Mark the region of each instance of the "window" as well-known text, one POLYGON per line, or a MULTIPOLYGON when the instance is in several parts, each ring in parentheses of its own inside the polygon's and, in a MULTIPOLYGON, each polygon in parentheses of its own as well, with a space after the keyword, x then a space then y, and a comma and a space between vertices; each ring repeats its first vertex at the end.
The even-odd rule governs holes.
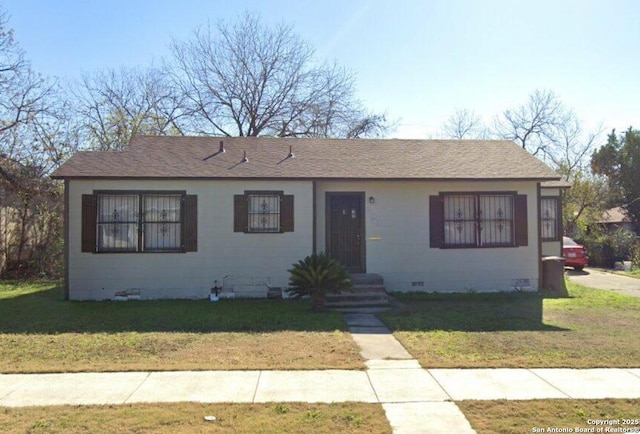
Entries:
POLYGON ((445 246, 466 247, 495 246, 513 246, 513 195, 444 195, 445 246))
POLYGON ((248 197, 248 226, 249 232, 280 232, 280 204, 281 196, 278 194, 250 194, 248 197))
POLYGON ((474 196, 456 196, 448 196, 444 198, 444 213, 445 237, 444 244, 450 246, 476 246, 476 202, 474 196))
POLYGON ((139 195, 110 195, 98 195, 98 219, 97 226, 98 230, 97 247, 97 251, 113 251, 134 252, 138 250, 139 210, 139 195))
POLYGON ((144 230, 143 237, 145 250, 175 250, 181 248, 181 209, 182 195, 153 195, 143 195, 143 204, 142 223, 144 230))
POLYGON ((197 250, 197 196, 186 195, 181 192, 98 192, 93 195, 82 195, 82 252, 162 252, 193 251, 197 250))
POLYGON ((527 227, 526 196, 509 193, 444 193, 438 196, 430 196, 430 219, 431 247, 444 248, 457 248, 526 246, 528 242, 527 227))
POLYGON ((541 234, 543 241, 559 241, 562 232, 561 223, 561 210, 559 197, 543 197, 540 202, 541 230, 541 234))
POLYGON ((280 191, 247 191, 242 195, 234 195, 234 232, 255 233, 275 233, 292 232, 294 223, 293 206, 293 195, 285 195, 280 191))

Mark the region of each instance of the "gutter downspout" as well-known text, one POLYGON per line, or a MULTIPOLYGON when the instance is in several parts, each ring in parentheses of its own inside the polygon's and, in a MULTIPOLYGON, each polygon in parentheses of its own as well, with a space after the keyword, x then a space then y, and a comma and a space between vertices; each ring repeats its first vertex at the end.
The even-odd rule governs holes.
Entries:
POLYGON ((537 182, 537 199, 536 203, 537 207, 537 219, 536 223, 537 231, 537 246, 538 268, 538 292, 543 288, 543 278, 542 255, 542 237, 540 224, 541 222, 541 198, 542 200, 541 191, 542 187, 540 182, 537 182))
POLYGON ((69 243, 69 237, 70 229, 69 231, 70 199, 70 189, 69 180, 65 178, 64 183, 64 300, 69 301, 69 254, 70 250, 69 243))
POLYGON ((312 184, 312 238, 313 236, 312 243, 312 252, 313 254, 317 253, 317 203, 316 205, 317 197, 317 181, 313 179, 312 184))

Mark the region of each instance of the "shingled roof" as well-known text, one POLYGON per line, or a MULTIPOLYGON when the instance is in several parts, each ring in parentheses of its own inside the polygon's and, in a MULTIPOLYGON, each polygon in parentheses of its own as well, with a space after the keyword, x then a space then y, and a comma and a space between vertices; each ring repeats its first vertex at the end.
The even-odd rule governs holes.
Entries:
POLYGON ((58 179, 97 178, 247 179, 408 179, 477 180, 481 179, 530 180, 556 180, 560 177, 546 165, 511 141, 364 139, 343 139, 240 137, 137 136, 123 152, 92 151, 76 153, 51 176, 58 179))

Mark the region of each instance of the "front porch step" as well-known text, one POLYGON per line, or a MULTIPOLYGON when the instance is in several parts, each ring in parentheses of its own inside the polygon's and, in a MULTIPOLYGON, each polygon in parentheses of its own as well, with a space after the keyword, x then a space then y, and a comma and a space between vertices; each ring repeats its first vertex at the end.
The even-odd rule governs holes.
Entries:
POLYGON ((361 285, 384 285, 384 281, 381 275, 373 273, 352 273, 350 275, 351 281, 354 286, 361 285))
POLYGON ((351 290, 342 291, 338 293, 327 293, 325 299, 325 305, 329 308, 352 308, 356 307, 389 306, 389 298, 385 288, 383 279, 380 275, 374 274, 352 274, 351 278, 353 286, 351 290))
POLYGON ((378 296, 380 295, 372 296, 365 295, 359 296, 344 296, 337 294, 329 296, 328 294, 325 300, 325 306, 328 308, 363 307, 378 306, 389 306, 389 300, 387 296, 378 296))

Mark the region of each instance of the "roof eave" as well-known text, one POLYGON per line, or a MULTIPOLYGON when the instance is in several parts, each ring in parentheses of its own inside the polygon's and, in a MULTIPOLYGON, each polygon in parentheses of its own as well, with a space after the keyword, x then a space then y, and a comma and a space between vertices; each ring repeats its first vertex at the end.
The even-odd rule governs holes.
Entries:
POLYGON ((461 181, 516 181, 535 182, 554 181, 559 178, 543 177, 520 177, 516 178, 512 177, 451 177, 315 177, 311 176, 307 177, 251 177, 247 176, 239 177, 192 176, 177 176, 173 177, 159 176, 76 176, 52 175, 51 179, 72 180, 180 180, 215 180, 219 181, 230 180, 236 181, 241 180, 266 180, 271 181, 275 180, 290 181, 300 180, 301 181, 319 181, 323 180, 332 181, 338 180, 353 181, 461 181))

